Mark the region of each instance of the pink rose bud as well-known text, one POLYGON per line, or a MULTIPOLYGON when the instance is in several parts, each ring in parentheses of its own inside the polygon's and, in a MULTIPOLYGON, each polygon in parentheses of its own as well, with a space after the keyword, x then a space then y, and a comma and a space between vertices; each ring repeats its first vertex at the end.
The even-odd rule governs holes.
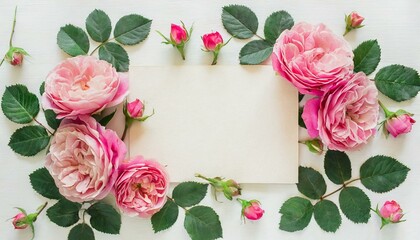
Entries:
POLYGON ((23 61, 25 55, 29 55, 28 54, 24 49, 12 46, 8 51, 5 56, 4 60, 5 60, 14 66, 18 66, 22 65, 23 61))
POLYGON ((345 35, 352 30, 355 29, 363 27, 363 25, 361 25, 364 20, 364 17, 360 16, 357 12, 351 12, 350 14, 345 16, 346 28, 345 33, 342 35, 345 35))
POLYGON ((11 219, 13 219, 12 223, 15 229, 24 229, 28 227, 29 225, 25 214, 21 212, 22 213, 19 213, 15 216, 11 219))
POLYGON ((393 201, 386 201, 379 211, 377 206, 374 212, 380 217, 382 222, 381 229, 386 225, 389 224, 393 223, 397 223, 405 221, 406 220, 401 220, 403 216, 404 216, 403 211, 400 207, 400 206, 396 201, 392 200, 393 201))
POLYGON ((142 102, 138 99, 135 100, 131 102, 127 103, 127 112, 130 117, 136 119, 140 118, 143 116, 144 106, 142 102))
MULTIPOLYGON (((231 200, 235 196, 241 195, 241 190, 242 190, 239 184, 235 181, 231 179, 227 180, 222 179, 224 178, 218 177, 212 178, 208 178, 199 174, 196 174, 196 177, 201 178, 209 182, 212 187, 214 188, 215 192, 223 192, 223 193, 226 198, 226 199, 231 200)), ((216 200, 217 200, 217 196, 215 195, 216 200)))
POLYGON ((22 53, 14 52, 16 53, 13 53, 12 59, 11 61, 11 65, 16 66, 20 66, 22 64, 24 56, 22 53))
POLYGON ((223 45, 223 39, 219 32, 216 31, 216 32, 202 35, 202 38, 205 49, 209 51, 215 51, 217 47, 223 45))
MULTIPOLYGON (((29 226, 32 230, 33 234, 35 233, 34 228, 34 223, 41 212, 46 208, 47 204, 47 202, 42 205, 38 207, 37 211, 33 213, 27 214, 25 210, 21 208, 17 208, 20 212, 12 218, 11 218, 14 228, 19 230, 28 228, 29 226)), ((34 239, 34 235, 32 237, 31 239, 34 239)))
POLYGON ((385 125, 386 131, 388 131, 393 137, 397 137, 398 135, 407 133, 411 131, 412 127, 412 126, 416 121, 408 114, 401 114, 403 115, 396 116, 386 120, 385 125))
POLYGON ((246 218, 250 220, 259 220, 263 215, 265 211, 261 208, 260 203, 259 201, 255 200, 251 200, 249 201, 238 198, 238 200, 242 205, 242 217, 246 218))
POLYGON ((181 43, 186 41, 188 37, 188 34, 186 29, 180 26, 175 24, 171 24, 171 30, 170 34, 171 40, 172 40, 177 44, 181 44, 181 43))
POLYGON ((324 146, 321 140, 317 138, 313 139, 307 140, 301 143, 305 144, 307 146, 310 152, 318 154, 322 154, 323 152, 323 148, 324 146))

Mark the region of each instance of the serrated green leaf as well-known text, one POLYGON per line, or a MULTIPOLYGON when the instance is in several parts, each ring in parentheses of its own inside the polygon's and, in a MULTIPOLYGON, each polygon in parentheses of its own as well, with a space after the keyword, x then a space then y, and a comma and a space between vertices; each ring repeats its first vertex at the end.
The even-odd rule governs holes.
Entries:
POLYGON ((257 32, 258 26, 258 19, 254 12, 246 6, 240 5, 231 5, 223 7, 222 13, 222 23, 225 28, 233 37, 241 39, 245 39, 250 38, 257 32))
POLYGON ((116 110, 111 113, 101 118, 98 122, 103 126, 105 126, 111 121, 115 114, 117 110, 116 110))
POLYGON ((264 61, 271 56, 273 50, 273 46, 269 43, 263 40, 254 40, 252 41, 247 43, 241 50, 239 56, 240 64, 245 65, 254 65, 262 63, 264 61))
POLYGON ((95 240, 94 233, 91 227, 88 225, 84 223, 80 223, 71 229, 68 236, 68 240, 95 240))
POLYGON ((56 130, 59 126, 62 120, 63 119, 57 119, 57 115, 53 110, 49 109, 45 110, 44 111, 45 117, 48 124, 52 129, 56 130))
POLYGON ((363 72, 367 75, 368 75, 375 71, 380 61, 381 57, 381 50, 377 40, 369 40, 362 43, 353 51, 354 55, 353 62, 354 60, 354 72, 363 72))
POLYGON ((116 43, 109 42, 100 47, 99 52, 99 59, 104 60, 110 63, 115 67, 118 72, 127 72, 129 69, 129 58, 127 53, 123 47, 116 43))
POLYGON ((306 129, 306 125, 304 121, 303 120, 302 116, 303 112, 303 107, 299 107, 298 116, 298 122, 299 126, 306 129))
POLYGON ((293 197, 284 202, 279 212, 282 214, 279 226, 280 229, 285 231, 292 232, 298 231, 303 229, 308 226, 312 216, 313 212, 313 207, 310 201, 307 199, 299 197, 293 197))
POLYGON ((39 111, 39 103, 38 99, 35 94, 29 92, 26 86, 19 84, 13 85, 6 88, 2 98, 1 107, 3 112, 8 119, 16 123, 24 124, 32 122, 37 115, 39 111))
POLYGON ((184 227, 190 236, 191 240, 212 240, 217 239, 223 237, 221 224, 218 216, 215 211, 211 208, 206 206, 196 206, 186 211, 185 216, 184 227))
POLYGON ((370 218, 371 203, 368 197, 360 188, 354 187, 347 187, 340 191, 339 199, 340 209, 348 219, 356 223, 367 223, 370 218))
POLYGON ((92 227, 99 231, 110 234, 119 234, 121 226, 121 215, 110 205, 103 202, 97 202, 89 207, 86 212, 91 216, 90 221, 92 227))
POLYGON ((134 45, 139 43, 146 39, 149 34, 152 20, 148 19, 136 14, 133 14, 122 17, 115 26, 114 33, 115 40, 124 45, 134 45))
POLYGON ((338 184, 343 184, 343 183, 351 178, 351 163, 349 158, 346 153, 338 151, 328 150, 325 156, 324 165, 325 172, 327 176, 333 183, 338 184))
POLYGON ((93 40, 97 42, 104 42, 108 40, 110 36, 112 29, 111 21, 107 14, 104 11, 96 9, 91 13, 90 13, 86 20, 86 29, 88 33, 93 40))
POLYGON ((51 199, 61 199, 62 197, 58 189, 55 184, 54 180, 46 168, 45 167, 43 168, 37 169, 36 171, 32 172, 29 176, 32 187, 36 192, 45 197, 51 199))
POLYGON ((278 11, 273 13, 266 19, 266 20, 264 28, 264 33, 266 40, 272 44, 274 44, 282 32, 287 29, 291 29, 292 28, 294 24, 294 20, 293 19, 289 13, 285 11, 278 11))
POLYGON ((21 155, 26 156, 34 156, 45 148, 46 148, 50 140, 50 137, 44 127, 32 125, 33 126, 25 126, 21 128, 16 130, 12 135, 8 144, 13 151, 21 155))
POLYGON ((169 200, 165 203, 165 204, 160 210, 160 211, 154 214, 151 219, 152 226, 155 233, 165 230, 171 227, 176 221, 178 217, 179 212, 179 208, 178 207, 173 201, 169 200))
POLYGON ((185 182, 181 183, 175 187, 172 194, 172 198, 174 199, 177 204, 183 207, 188 207, 193 206, 197 204, 206 196, 207 192, 208 184, 204 184, 195 182, 185 182))
POLYGON ((298 94, 298 99, 300 103, 301 101, 304 97, 306 95, 299 93, 298 94))
POLYGON ((370 158, 360 167, 360 178, 363 185, 370 190, 374 192, 382 193, 387 192, 397 187, 405 181, 407 174, 410 169, 395 159, 391 157, 378 155, 370 158))
POLYGON ((323 200, 314 205, 314 217, 317 223, 321 228, 322 229, 327 232, 336 232, 336 230, 340 227, 342 219, 337 206, 336 205, 336 204, 331 201, 327 200, 323 200))
POLYGON ((45 82, 44 80, 40 86, 39 91, 39 92, 41 96, 42 96, 45 91, 45 82))
POLYGON ((84 30, 80 28, 70 24, 60 28, 60 30, 57 35, 57 43, 60 48, 65 52, 71 56, 86 55, 89 51, 89 46, 90 48, 88 36, 84 30))
POLYGON ((420 78, 417 71, 414 69, 400 65, 390 65, 379 70, 375 77, 375 83, 379 91, 388 97, 398 102, 408 100, 416 96, 420 89, 420 78))
POLYGON ((322 197, 325 193, 326 191, 326 184, 324 179, 322 175, 317 171, 312 168, 299 166, 299 182, 297 183, 297 187, 299 191, 300 192, 309 198, 314 199, 318 199, 322 197))
POLYGON ((58 226, 67 227, 71 226, 79 221, 79 212, 81 208, 82 205, 80 203, 76 203, 69 201, 65 199, 60 199, 58 202, 47 210, 47 215, 51 221, 57 224, 58 226))

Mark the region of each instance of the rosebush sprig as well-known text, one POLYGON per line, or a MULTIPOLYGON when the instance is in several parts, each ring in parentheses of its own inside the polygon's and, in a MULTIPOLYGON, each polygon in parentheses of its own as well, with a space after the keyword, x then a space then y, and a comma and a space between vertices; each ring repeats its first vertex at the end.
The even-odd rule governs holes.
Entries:
POLYGON ((35 239, 35 230, 34 223, 37 219, 40 213, 44 210, 48 203, 47 202, 40 206, 39 206, 36 212, 28 214, 23 208, 21 208, 17 207, 17 208, 20 212, 12 218, 12 223, 15 229, 25 229, 30 226, 32 232, 32 236, 31 240, 35 239))

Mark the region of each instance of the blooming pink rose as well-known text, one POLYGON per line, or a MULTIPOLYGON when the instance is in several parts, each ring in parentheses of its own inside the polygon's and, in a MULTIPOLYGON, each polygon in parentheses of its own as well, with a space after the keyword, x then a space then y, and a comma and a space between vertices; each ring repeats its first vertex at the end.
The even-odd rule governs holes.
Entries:
POLYGON ((136 156, 129 162, 124 163, 120 166, 117 180, 114 186, 114 192, 117 204, 121 211, 131 216, 149 217, 160 210, 164 205, 167 199, 166 195, 169 188, 169 183, 168 176, 163 166, 156 162, 151 160, 146 160, 141 156, 136 156))
POLYGON ((340 82, 321 97, 318 112, 314 110, 306 111, 313 113, 305 118, 305 123, 313 129, 315 125, 319 131, 319 136, 325 145, 330 149, 344 151, 354 149, 363 144, 375 133, 379 114, 379 107, 377 99, 378 91, 374 85, 364 73, 360 72, 353 75, 344 81, 340 82))
POLYGON ((170 34, 171 40, 175 42, 176 44, 180 44, 185 41, 187 40, 188 36, 187 30, 181 26, 175 24, 171 24, 171 30, 170 34))
POLYGON ((305 104, 303 109, 302 118, 304 122, 307 129, 308 133, 311 138, 315 138, 319 136, 318 125, 317 121, 313 121, 314 116, 317 116, 318 114, 320 103, 320 99, 318 98, 315 98, 308 100, 305 104))
POLYGON ((54 179, 57 186, 61 194, 68 199, 75 202, 82 202, 102 199, 109 193, 114 184, 118 174, 117 170, 126 153, 126 147, 114 131, 105 128, 98 123, 94 118, 87 116, 80 116, 74 119, 64 119, 57 130, 51 142, 51 146, 47 155, 45 165, 54 179))
POLYGON ((219 32, 215 31, 217 32, 206 34, 205 33, 202 37, 202 39, 205 49, 209 51, 214 51, 218 45, 223 45, 223 39, 219 32))
POLYGON ((138 99, 137 99, 133 101, 128 103, 126 107, 128 115, 132 118, 140 118, 143 116, 144 104, 138 99))
POLYGON ((283 31, 273 47, 272 62, 274 70, 294 85, 303 94, 311 94, 320 96, 333 85, 344 80, 347 75, 353 71, 353 53, 350 45, 345 41, 343 37, 335 35, 325 25, 321 24, 313 26, 307 23, 297 23, 292 29, 283 31))
POLYGON ((382 207, 379 212, 381 216, 382 217, 389 220, 394 223, 399 222, 403 216, 403 212, 399 205, 396 201, 392 200, 393 201, 386 201, 382 207))
POLYGON ((353 12, 350 14, 350 18, 351 26, 354 28, 359 27, 362 23, 364 21, 364 17, 360 16, 357 12, 353 12))
POLYGON ((108 62, 89 56, 78 56, 63 61, 50 72, 45 82, 45 91, 42 97, 42 101, 44 109, 51 109, 57 114, 57 118, 72 117, 84 114, 90 114, 100 112, 105 108, 114 106, 120 103, 128 93, 128 78, 126 74, 117 73, 116 69, 108 62))
POLYGON ((20 212, 22 213, 19 213, 15 216, 13 218, 12 223, 15 229, 24 229, 28 227, 30 225, 27 222, 25 213, 20 212))
POLYGON ((394 137, 397 137, 398 135, 407 133, 411 131, 412 127, 412 126, 416 121, 408 114, 403 114, 398 116, 390 118, 391 119, 386 120, 385 125, 386 130, 394 137))

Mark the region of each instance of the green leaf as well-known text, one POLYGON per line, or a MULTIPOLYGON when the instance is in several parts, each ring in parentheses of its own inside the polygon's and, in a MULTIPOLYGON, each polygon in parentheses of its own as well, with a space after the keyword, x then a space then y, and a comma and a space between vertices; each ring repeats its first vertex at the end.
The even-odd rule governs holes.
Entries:
POLYGON ((44 80, 40 86, 39 90, 41 97, 45 91, 45 82, 44 80))
POLYGON ((379 70, 375 77, 375 82, 377 87, 379 91, 388 97, 398 102, 408 100, 416 96, 420 89, 420 78, 417 71, 411 68, 400 65, 390 65, 379 70))
POLYGON ((71 56, 86 55, 88 52, 90 47, 89 42, 88 36, 84 30, 80 28, 70 24, 60 28, 60 30, 57 35, 57 43, 60 48, 65 52, 71 56))
POLYGON ((80 223, 71 229, 68 236, 68 240, 95 240, 94 233, 91 227, 88 225, 84 223, 80 223))
POLYGON ((304 121, 303 120, 302 116, 303 112, 303 107, 299 107, 298 116, 298 122, 299 126, 306 129, 306 125, 304 121))
POLYGON ((124 45, 134 45, 139 43, 146 39, 149 34, 152 20, 148 19, 136 14, 133 14, 122 17, 115 26, 114 33, 115 40, 124 45))
POLYGON ((314 217, 317 223, 321 228, 322 229, 327 232, 334 232, 338 229, 341 224, 342 219, 337 206, 336 205, 336 204, 331 201, 327 200, 323 200, 314 205, 314 217))
POLYGON ((241 39, 245 39, 250 38, 257 32, 258 26, 258 19, 254 12, 246 6, 240 5, 231 5, 223 7, 222 13, 222 23, 225 28, 233 37, 241 39))
POLYGON ((99 123, 103 126, 105 126, 111 121, 115 114, 117 110, 116 110, 111 113, 103 117, 99 120, 99 123))
POLYGON ((209 207, 205 206, 196 206, 186 211, 185 216, 184 227, 192 240, 212 240, 222 238, 222 229, 219 217, 213 209, 209 207))
POLYGON ((333 183, 338 184, 343 184, 343 183, 351 178, 351 163, 349 158, 346 153, 338 151, 328 150, 325 156, 324 164, 324 168, 327 176, 333 183))
POLYGON ((368 197, 360 188, 354 187, 345 187, 340 193, 339 197, 339 201, 340 207, 345 216, 350 220, 356 223, 367 223, 371 215, 370 214, 371 203, 368 197))
POLYGON ((266 40, 272 44, 274 44, 282 32, 287 29, 291 29, 293 27, 294 23, 293 19, 289 13, 285 11, 279 11, 272 13, 266 20, 264 28, 264 33, 266 40))
POLYGON ((129 58, 127 53, 124 49, 123 47, 116 43, 109 42, 100 47, 99 52, 99 59, 104 60, 110 63, 115 67, 118 72, 127 72, 129 69, 129 58))
POLYGON ((325 193, 326 191, 326 184, 324 179, 322 175, 317 171, 312 168, 299 166, 299 182, 297 183, 297 187, 300 192, 309 198, 314 199, 318 199, 322 197, 325 193))
POLYGON ((59 126, 62 120, 63 119, 57 119, 57 115, 53 110, 49 109, 45 110, 44 111, 45 117, 48 124, 52 129, 56 130, 59 126))
POLYGON ((370 158, 360 167, 360 174, 361 182, 365 187, 374 192, 381 193, 387 192, 397 187, 405 181, 407 174, 410 169, 393 158, 391 157, 378 155, 370 158))
POLYGON ((57 224, 58 226, 67 227, 71 226, 79 221, 79 212, 82 206, 80 203, 76 203, 69 201, 65 199, 60 199, 58 202, 47 210, 47 215, 51 221, 57 224))
POLYGON ((264 61, 271 56, 273 50, 273 46, 269 43, 263 40, 254 40, 252 41, 247 43, 241 50, 239 56, 240 64, 245 65, 254 65, 259 64, 264 61))
POLYGON ((279 227, 282 230, 290 232, 293 232, 301 230, 307 227, 311 219, 313 212, 313 207, 310 201, 304 198, 298 197, 293 197, 284 202, 280 210, 281 215, 282 214, 279 227))
POLYGON ((176 186, 173 191, 172 196, 176 203, 182 207, 189 207, 193 206, 197 204, 206 196, 207 192, 208 184, 204 184, 195 182, 183 182, 176 186))
POLYGON ((32 187, 35 191, 44 197, 51 199, 61 199, 62 197, 58 189, 55 184, 54 180, 46 168, 45 167, 43 168, 37 169, 36 171, 32 172, 29 176, 32 187))
POLYGON ((381 57, 381 50, 377 40, 369 40, 362 43, 353 51, 354 53, 354 59, 353 57, 354 65, 354 72, 363 72, 367 75, 368 75, 375 71, 380 61, 381 57))
POLYGON ((110 205, 103 202, 97 202, 89 207, 86 212, 91 216, 90 220, 91 226, 97 230, 105 233, 114 234, 119 234, 121 226, 121 215, 110 205))
POLYGON ((298 97, 299 102, 301 102, 301 101, 304 97, 305 95, 300 93, 299 92, 298 97))
POLYGON ((179 212, 179 208, 178 207, 173 201, 169 200, 165 203, 165 204, 160 210, 160 211, 154 214, 151 219, 152 226, 155 233, 165 230, 171 227, 176 221, 178 217, 179 212))
POLYGON ((37 115, 39 111, 39 103, 38 99, 35 94, 29 92, 26 86, 19 84, 13 85, 6 88, 2 98, 1 107, 3 112, 8 119, 16 123, 24 124, 32 122, 37 115))
POLYGON ((40 126, 30 125, 32 126, 25 126, 21 128, 16 130, 12 135, 8 144, 14 152, 24 156, 34 156, 45 148, 46 148, 49 142, 50 137, 44 127, 40 126))
POLYGON ((111 24, 111 20, 105 12, 101 10, 96 9, 91 13, 90 13, 86 20, 86 29, 88 33, 93 40, 97 42, 104 42, 108 40, 110 36, 112 28, 111 24))

